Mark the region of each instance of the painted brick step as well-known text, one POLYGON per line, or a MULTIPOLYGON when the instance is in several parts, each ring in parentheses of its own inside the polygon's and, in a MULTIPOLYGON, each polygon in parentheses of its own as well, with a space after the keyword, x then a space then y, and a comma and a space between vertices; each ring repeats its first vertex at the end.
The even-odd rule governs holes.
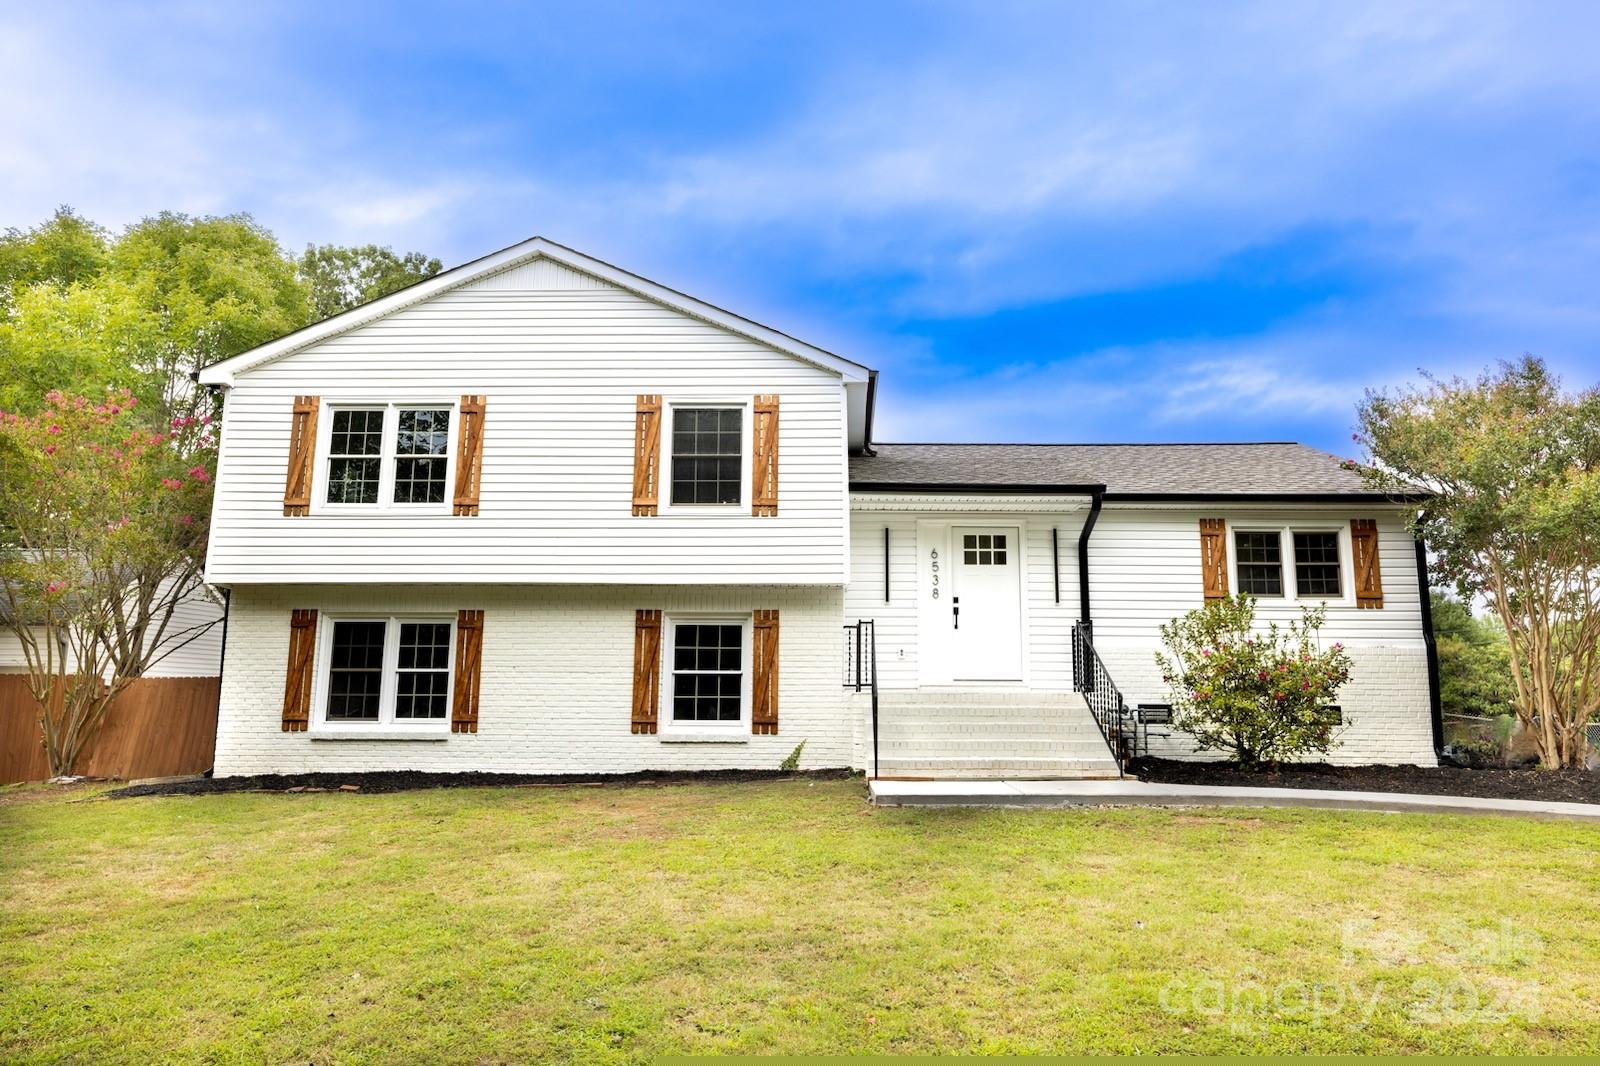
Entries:
POLYGON ((1022 758, 1037 755, 1059 755, 1075 757, 1109 758, 1107 747, 1097 736, 1092 743, 1050 738, 979 740, 975 739, 948 741, 931 738, 901 739, 892 740, 880 737, 881 753, 904 757, 943 757, 967 755, 1022 758))
POLYGON ((940 779, 988 778, 1037 779, 1113 779, 1119 776, 1115 762, 1108 757, 1102 760, 1076 759, 995 759, 983 758, 903 759, 884 756, 879 759, 879 777, 920 777, 940 779))
POLYGON ((915 719, 888 718, 880 713, 880 734, 885 737, 942 737, 955 739, 997 737, 1055 737, 1101 741, 1101 733, 1092 720, 1050 718, 1046 719, 1003 719, 981 718, 936 719, 919 717, 915 719))

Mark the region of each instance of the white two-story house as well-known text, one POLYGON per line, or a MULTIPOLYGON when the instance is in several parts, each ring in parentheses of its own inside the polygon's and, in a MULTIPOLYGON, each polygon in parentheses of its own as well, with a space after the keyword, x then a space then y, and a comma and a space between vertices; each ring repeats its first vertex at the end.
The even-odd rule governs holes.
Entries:
POLYGON ((1257 594, 1263 619, 1292 617, 1305 602, 1329 605, 1324 638, 1347 644, 1356 666, 1339 708, 1335 759, 1351 762, 1432 762, 1439 739, 1422 553, 1404 526, 1404 505, 1372 494, 1330 457, 1294 444, 1104 446, 888 444, 873 441, 873 370, 544 239, 529 240, 205 369, 199 379, 225 396, 208 581, 231 592, 216 758, 216 774, 403 769, 573 774, 776 766, 803 741, 802 766, 863 768, 887 776, 1114 776, 1123 748, 1187 755, 1193 748, 1162 722, 1166 691, 1154 664, 1158 624, 1232 590, 1257 594))

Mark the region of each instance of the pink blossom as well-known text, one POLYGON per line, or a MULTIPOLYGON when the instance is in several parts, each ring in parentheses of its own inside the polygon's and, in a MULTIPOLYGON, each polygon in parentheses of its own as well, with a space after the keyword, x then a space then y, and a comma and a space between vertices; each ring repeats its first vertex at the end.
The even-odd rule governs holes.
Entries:
POLYGON ((57 424, 52 424, 48 429, 48 433, 52 435, 59 435, 61 432, 61 427, 57 424))
POLYGON ((46 586, 45 590, 47 594, 54 594, 63 590, 66 586, 65 582, 57 581, 51 581, 46 586))
POLYGON ((209 476, 204 466, 198 465, 188 471, 189 476, 195 480, 203 484, 209 480, 209 476))
POLYGON ((56 445, 52 444, 46 446, 44 449, 44 454, 49 455, 53 455, 57 449, 56 445))
POLYGON ((180 524, 186 525, 192 525, 194 520, 192 516, 186 514, 179 517, 177 520, 180 524))
POLYGON ((182 481, 178 478, 162 478, 161 483, 164 487, 172 490, 176 490, 182 488, 182 481))

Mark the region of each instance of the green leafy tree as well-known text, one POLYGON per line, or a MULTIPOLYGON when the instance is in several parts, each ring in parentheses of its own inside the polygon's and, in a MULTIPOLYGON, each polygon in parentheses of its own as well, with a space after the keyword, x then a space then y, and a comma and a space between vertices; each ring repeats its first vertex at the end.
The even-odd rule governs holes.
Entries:
POLYGON ((199 634, 172 628, 177 607, 198 592, 209 517, 216 440, 208 417, 175 416, 164 430, 150 430, 134 394, 123 390, 100 403, 52 392, 36 415, 0 414, 0 622, 16 637, 24 654, 29 689, 39 706, 40 724, 52 776, 69 775, 100 727, 112 700, 156 661, 199 634))
POLYGON ((1192 735, 1200 749, 1228 752, 1242 767, 1254 767, 1314 753, 1326 753, 1334 743, 1333 724, 1324 711, 1349 677, 1350 659, 1340 643, 1323 650, 1317 640, 1325 611, 1304 607, 1301 619, 1281 628, 1275 621, 1262 630, 1254 625, 1255 600, 1245 595, 1215 601, 1159 627, 1165 650, 1155 656, 1165 681, 1171 686, 1175 726, 1192 735))
POLYGON ((131 226, 114 241, 64 208, 52 221, 30 232, 9 232, 0 251, 0 280, 10 277, 0 311, 0 406, 13 411, 37 411, 45 392, 55 388, 96 396, 108 388, 130 388, 145 404, 145 410, 160 415, 196 415, 207 403, 189 376, 194 370, 298 328, 310 319, 309 297, 271 234, 244 215, 201 219, 166 212, 131 226))
POLYGON ((104 266, 108 249, 108 237, 104 230, 74 213, 70 207, 61 206, 50 220, 30 230, 8 229, 0 239, 0 315, 8 312, 13 292, 43 282, 64 286, 96 276, 104 266))
POLYGON ((1514 688, 1511 676, 1509 646, 1503 629, 1495 619, 1476 617, 1467 605, 1435 590, 1432 594, 1432 611, 1440 668, 1441 701, 1445 710, 1452 713, 1477 716, 1505 716, 1514 714, 1514 688))
POLYGON ((440 273, 442 263, 416 251, 397 256, 390 248, 373 245, 354 247, 323 245, 307 247, 297 263, 299 277, 308 288, 314 320, 321 320, 377 299, 440 273))
POLYGON ((1396 493, 1426 489, 1415 528, 1429 539, 1438 573, 1452 581, 1464 601, 1484 597, 1507 633, 1515 712, 1537 738, 1543 767, 1582 765, 1586 748, 1584 728, 1600 707, 1600 389, 1566 393, 1541 360, 1529 356, 1473 380, 1428 378, 1423 386, 1367 395, 1360 409, 1360 435, 1372 459, 1360 468, 1374 485, 1396 493))

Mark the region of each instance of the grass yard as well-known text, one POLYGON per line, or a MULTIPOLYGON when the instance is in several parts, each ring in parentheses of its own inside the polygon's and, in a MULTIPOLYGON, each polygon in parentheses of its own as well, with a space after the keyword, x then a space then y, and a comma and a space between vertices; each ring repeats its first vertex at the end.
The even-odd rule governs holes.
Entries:
POLYGON ((1213 810, 931 811, 868 809, 859 780, 741 784, 105 799, 88 790, 0 789, 0 1061, 387 1061, 641 1061, 662 1053, 1411 1051, 1600 1052, 1600 829, 1576 823, 1342 812, 1213 810))

